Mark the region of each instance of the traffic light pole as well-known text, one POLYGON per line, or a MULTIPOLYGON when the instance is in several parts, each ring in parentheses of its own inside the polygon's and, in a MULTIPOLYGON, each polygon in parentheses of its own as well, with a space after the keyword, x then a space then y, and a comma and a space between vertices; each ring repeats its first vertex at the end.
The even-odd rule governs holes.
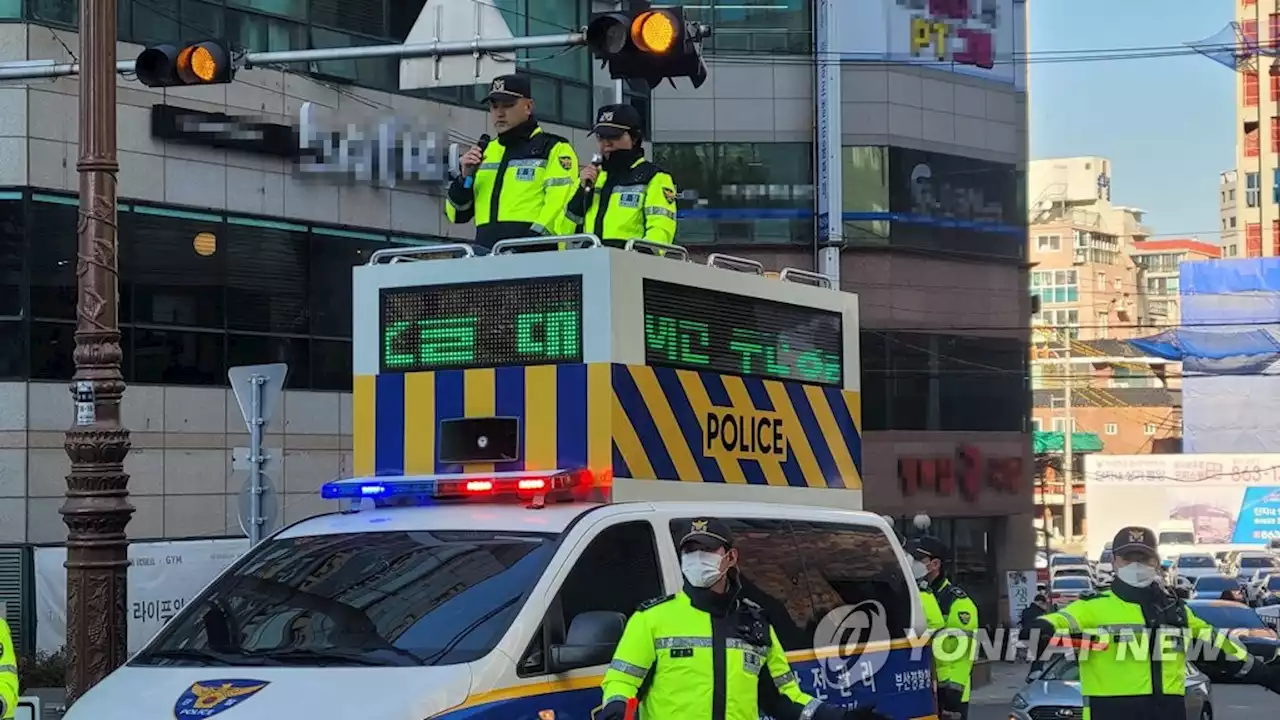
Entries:
MULTIPOLYGON (((283 64, 387 58, 408 59, 470 55, 480 53, 506 53, 521 50, 586 46, 586 37, 584 32, 503 39, 409 44, 396 44, 286 51, 250 52, 239 56, 237 66, 246 69, 275 66, 283 64)), ((0 80, 30 80, 74 76, 82 73, 82 63, 57 63, 50 61, 19 61, 0 64, 0 80)), ((115 65, 115 73, 133 73, 137 63, 133 60, 115 62, 113 51, 111 63, 115 65)))
POLYGON ((128 499, 128 477, 122 464, 130 449, 130 435, 120 422, 120 401, 125 390, 118 320, 117 209, 117 1, 95 0, 79 4, 79 55, 82 61, 79 95, 79 205, 77 279, 77 319, 72 390, 75 402, 74 424, 65 433, 64 448, 71 462, 61 514, 67 527, 66 596, 67 702, 68 706, 127 660, 127 526, 134 511, 128 499))

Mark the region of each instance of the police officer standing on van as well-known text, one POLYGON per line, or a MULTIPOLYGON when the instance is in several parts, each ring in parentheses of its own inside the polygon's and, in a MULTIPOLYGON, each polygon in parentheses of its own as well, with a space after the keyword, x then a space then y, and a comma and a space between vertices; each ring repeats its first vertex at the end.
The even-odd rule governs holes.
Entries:
POLYGON ((1029 680, 1040 672, 1050 643, 1078 648, 1081 690, 1090 720, 1164 720, 1184 716, 1187 659, 1204 669, 1264 687, 1280 695, 1280 660, 1254 656, 1220 629, 1210 626, 1159 580, 1160 564, 1155 533, 1148 528, 1134 526, 1121 529, 1112 542, 1115 576, 1109 590, 1081 597, 1061 610, 1040 616, 1032 625, 1040 633, 1029 680))
MULTIPOLYGON (((949 548, 938 538, 926 535, 914 538, 908 549, 913 559, 913 573, 936 602, 937 610, 929 625, 934 626, 940 616, 942 628, 936 631, 932 643, 939 709, 945 719, 967 720, 973 668, 977 645, 975 636, 978 625, 977 607, 966 592, 948 579, 944 571, 945 560, 949 555, 949 548)), ((930 601, 922 596, 928 617, 930 601)))
POLYGON ((602 161, 598 168, 594 163, 583 167, 579 176, 579 187, 569 202, 566 214, 569 224, 565 232, 592 233, 606 244, 621 247, 629 240, 638 239, 664 244, 673 243, 676 232, 676 190, 672 177, 644 157, 642 119, 638 110, 628 103, 601 107, 592 131, 597 137, 602 161))
POLYGON ((624 720, 629 701, 638 700, 642 720, 757 720, 764 713, 780 720, 890 720, 870 707, 847 710, 823 703, 803 692, 761 607, 742 597, 737 567, 738 554, 726 524, 710 517, 691 520, 679 544, 684 591, 643 603, 630 618, 602 684, 604 704, 593 713, 594 720, 624 720))
POLYGON ((476 222, 476 244, 489 249, 499 240, 550 235, 562 224, 566 205, 573 192, 577 160, 573 148, 565 138, 543 131, 535 116, 529 78, 524 75, 504 75, 493 80, 487 98, 489 113, 497 138, 490 143, 487 134, 461 158, 462 174, 449 187, 445 202, 447 219, 455 223, 476 222))

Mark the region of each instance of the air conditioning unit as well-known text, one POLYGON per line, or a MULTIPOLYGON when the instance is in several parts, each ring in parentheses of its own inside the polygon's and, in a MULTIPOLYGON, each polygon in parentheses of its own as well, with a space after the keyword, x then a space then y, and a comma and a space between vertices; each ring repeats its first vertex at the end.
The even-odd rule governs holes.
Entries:
POLYGON ((1073 253, 1073 265, 1081 265, 1086 264, 1088 255, 1087 252, 1078 250, 1073 253))

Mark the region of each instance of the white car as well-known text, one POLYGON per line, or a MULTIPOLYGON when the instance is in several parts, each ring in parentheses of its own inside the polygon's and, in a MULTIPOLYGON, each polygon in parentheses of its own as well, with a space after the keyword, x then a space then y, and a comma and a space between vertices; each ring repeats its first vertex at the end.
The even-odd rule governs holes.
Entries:
POLYGON ((1280 572, 1275 572, 1270 574, 1260 577, 1245 587, 1246 601, 1253 605, 1273 598, 1280 598, 1280 572))
POLYGON ((1109 541, 1101 553, 1095 565, 1096 578, 1100 583, 1109 582, 1114 575, 1113 559, 1113 555, 1110 542, 1109 541))
POLYGON ((1214 556, 1208 553, 1189 552, 1181 554, 1174 558, 1169 572, 1170 578, 1174 586, 1189 589, 1193 586, 1197 578, 1208 575, 1217 575, 1221 574, 1214 556))
POLYGON ((1215 600, 1220 599, 1223 592, 1240 589, 1242 584, 1233 576, 1214 573, 1197 577, 1190 588, 1191 594, 1190 600, 1215 600))
MULTIPOLYGON (((1090 562, 1087 557, 1082 555, 1062 554, 1056 554, 1049 559, 1049 574, 1051 578, 1057 575, 1064 570, 1070 570, 1075 571, 1083 570, 1091 579, 1094 578, 1094 572, 1090 562)), ((1077 571, 1071 574, 1078 574, 1077 571)))
POLYGON ((1237 557, 1225 574, 1234 575, 1244 584, 1250 584, 1261 577, 1280 570, 1280 562, 1268 552, 1260 551, 1242 551, 1237 557))

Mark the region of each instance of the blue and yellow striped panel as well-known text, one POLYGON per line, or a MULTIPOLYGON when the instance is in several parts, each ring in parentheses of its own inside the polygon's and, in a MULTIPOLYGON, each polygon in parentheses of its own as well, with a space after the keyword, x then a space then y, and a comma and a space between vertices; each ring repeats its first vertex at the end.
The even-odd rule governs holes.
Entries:
POLYGON ((802 487, 860 489, 862 463, 860 394, 833 388, 659 367, 614 365, 612 374, 614 394, 613 439, 615 476, 665 480, 802 487))
POLYGON ((577 364, 456 370, 355 377, 353 405, 354 459, 356 475, 385 475, 537 470, 586 467, 607 469, 611 458, 609 428, 609 366, 577 364), (518 417, 521 421, 520 461, 461 465, 440 463, 435 442, 440 421, 461 418, 495 416, 518 417))

